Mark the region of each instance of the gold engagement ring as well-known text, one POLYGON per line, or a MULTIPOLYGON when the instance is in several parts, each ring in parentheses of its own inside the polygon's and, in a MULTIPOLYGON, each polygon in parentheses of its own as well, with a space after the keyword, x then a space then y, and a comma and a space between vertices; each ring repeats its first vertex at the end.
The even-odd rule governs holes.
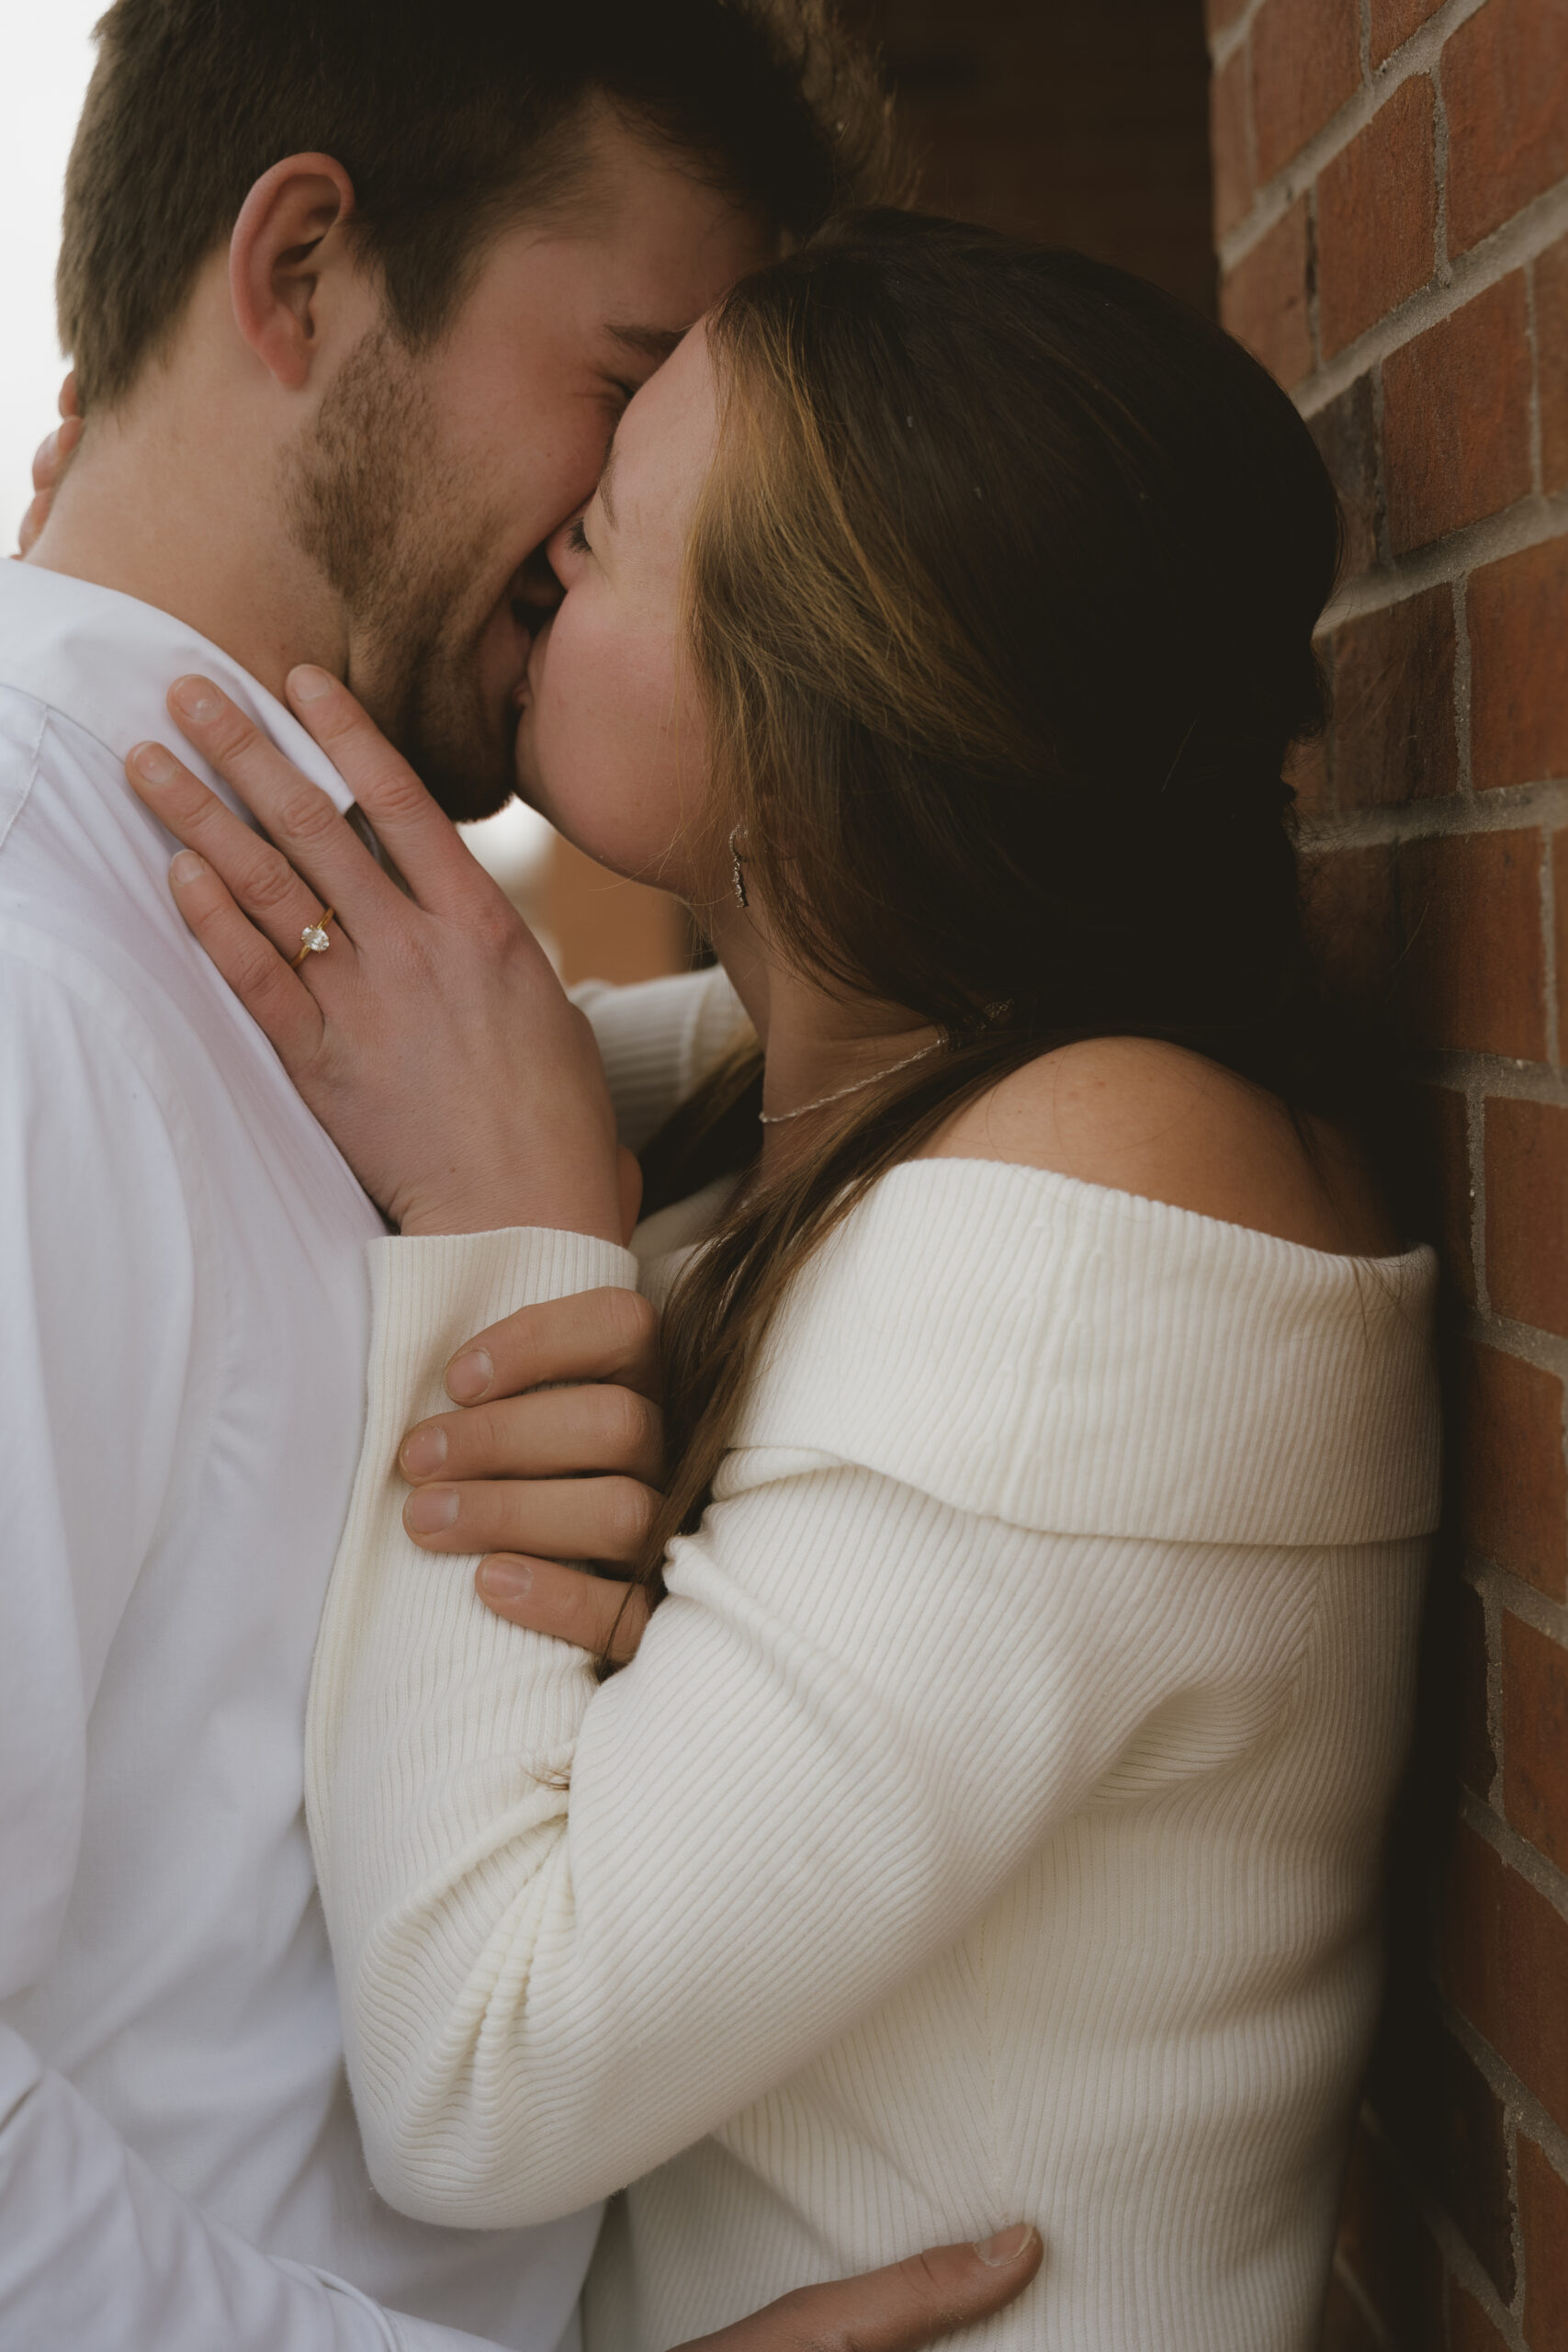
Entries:
POLYGON ((299 953, 290 960, 290 969, 298 969, 310 955, 325 952, 332 944, 327 927, 333 919, 334 910, 329 906, 322 912, 317 921, 304 927, 301 933, 302 944, 299 953))

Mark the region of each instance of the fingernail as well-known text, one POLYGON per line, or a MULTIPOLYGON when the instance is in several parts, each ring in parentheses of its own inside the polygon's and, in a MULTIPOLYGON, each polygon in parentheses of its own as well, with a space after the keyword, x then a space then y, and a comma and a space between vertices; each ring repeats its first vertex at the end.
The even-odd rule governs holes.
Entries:
POLYGON ((199 677, 185 677, 176 681, 170 691, 170 698, 183 717, 202 724, 217 717, 221 707, 217 692, 199 677))
POLYGON ((149 741, 134 747, 130 757, 141 779, 153 786, 164 786, 175 780, 178 773, 178 765, 170 753, 159 743, 149 741))
POLYGON ((987 2240, 976 2244, 975 2250, 980 2260, 989 2267, 1004 2267, 1020 2259, 1033 2247, 1037 2234, 1032 2224, 1018 2224, 995 2234, 987 2240))
POLYGON ((488 1391, 494 1379, 493 1363, 488 1351, 481 1348, 468 1351, 454 1360, 447 1369, 446 1379, 446 1393, 457 1403, 469 1403, 477 1400, 488 1391))
POLYGON ((176 888, 190 884, 207 871, 205 862, 194 852, 183 849, 174 858, 169 870, 171 882, 176 888))
POLYGON ((448 1530, 457 1519, 460 1498, 456 1488, 448 1487, 421 1490, 410 1498, 403 1513, 405 1526, 412 1533, 433 1534, 448 1530))
POLYGON ((336 682, 329 673, 312 665, 300 665, 288 674, 288 684, 293 698, 301 703, 310 703, 323 698, 332 692, 336 682))
POLYGON ((533 1581, 533 1569, 522 1561, 504 1558, 487 1559, 481 1566, 478 1578, 481 1593, 496 1601, 515 1602, 525 1598, 530 1592, 533 1581))
POLYGON ((448 1442, 446 1431, 437 1425, 415 1430, 404 1442, 400 1459, 405 1473, 413 1477, 428 1476, 440 1469, 447 1458, 448 1442))

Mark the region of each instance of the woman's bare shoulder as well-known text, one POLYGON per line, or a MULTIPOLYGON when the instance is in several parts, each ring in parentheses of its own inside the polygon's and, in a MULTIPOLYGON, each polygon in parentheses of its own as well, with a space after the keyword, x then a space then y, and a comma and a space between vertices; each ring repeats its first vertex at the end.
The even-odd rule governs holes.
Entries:
POLYGON ((1351 1139, 1323 1121, 1305 1120, 1311 1148, 1279 1099, 1197 1053, 1159 1041, 1114 1035, 1065 1046, 1021 1067, 958 1113, 923 1156, 991 1159, 1038 1168, 1157 1201, 1320 1250, 1352 1255, 1389 1255, 1402 1246, 1376 1185, 1351 1139))

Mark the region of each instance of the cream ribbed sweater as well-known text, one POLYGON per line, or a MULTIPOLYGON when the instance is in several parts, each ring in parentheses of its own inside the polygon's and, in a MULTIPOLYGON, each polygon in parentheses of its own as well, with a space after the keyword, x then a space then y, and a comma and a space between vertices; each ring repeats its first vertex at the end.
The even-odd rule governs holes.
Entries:
MULTIPOLYGON (((545 1231, 378 1244, 369 1437, 318 1651, 309 1749, 312 1826, 343 1992, 350 2068, 373 2176, 392 2202, 432 2220, 489 2226, 542 2221, 636 2182, 610 2223, 589 2306, 592 2352, 671 2346, 798 2284, 1032 2216, 1048 2248, 1039 2282, 976 2340, 1063 2352, 1304 2352, 1314 2343, 1345 2143, 1376 1997, 1379 1836, 1405 1739, 1427 1534, 1438 1515, 1431 1255, 1351 1261, 1032 1169, 941 1159, 893 1170, 811 1266, 778 1325, 702 1531, 672 1547, 669 1590, 633 1666, 602 1689, 570 1648, 502 1624, 479 1606, 463 1563, 423 1557, 401 1535, 393 1453, 408 1422, 441 1406, 439 1366, 462 1338, 520 1304, 607 1281, 664 1288, 677 1261, 545 1231)), ((648 1247, 691 1238, 667 1216, 648 1247)))

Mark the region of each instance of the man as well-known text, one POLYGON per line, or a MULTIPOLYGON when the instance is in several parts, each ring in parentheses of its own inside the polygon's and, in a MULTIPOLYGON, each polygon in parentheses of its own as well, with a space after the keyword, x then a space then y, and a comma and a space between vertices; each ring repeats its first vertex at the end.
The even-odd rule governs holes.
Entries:
MULTIPOLYGON (((624 400, 728 279, 856 186, 880 139, 855 62, 831 36, 718 0, 489 7, 406 0, 116 0, 68 175, 60 297, 85 421, 71 471, 26 564, 0 567, 0 1395, 17 1465, 0 1596, 0 2337, 5 2352, 431 2352, 479 2339, 544 2352, 568 2338, 597 2213, 517 2233, 443 2233, 395 2216, 369 2187, 344 2083, 335 2001, 300 1811, 301 1732, 311 1643, 358 1447, 367 1321, 362 1246, 379 1220, 172 910, 164 877, 169 842, 127 791, 120 761, 133 741, 164 731, 164 689, 182 671, 211 673, 340 803, 347 792, 275 697, 288 666, 310 659, 344 673, 460 816, 508 797, 513 695, 528 651, 530 554, 586 492, 624 400)), ((1007 2300, 1035 2266, 953 2251, 733 2331, 727 2344, 911 2343, 1007 2300)))

